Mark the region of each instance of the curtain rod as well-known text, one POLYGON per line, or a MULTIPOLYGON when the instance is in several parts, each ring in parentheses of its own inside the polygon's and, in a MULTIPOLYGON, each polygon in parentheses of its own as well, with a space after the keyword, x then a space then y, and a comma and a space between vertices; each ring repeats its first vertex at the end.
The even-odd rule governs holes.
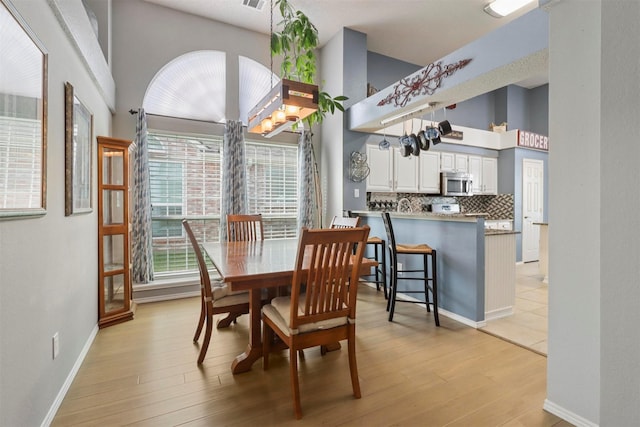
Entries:
MULTIPOLYGON (((166 115, 157 114, 149 113, 145 113, 149 116, 153 116, 166 118, 183 120, 194 121, 212 124, 219 124, 223 125, 226 123, 222 122, 212 121, 208 120, 196 119, 179 117, 166 115)), ((129 112, 132 116, 138 114, 138 110, 130 109, 129 112)), ((245 126, 243 125, 243 127, 247 127, 245 126)))

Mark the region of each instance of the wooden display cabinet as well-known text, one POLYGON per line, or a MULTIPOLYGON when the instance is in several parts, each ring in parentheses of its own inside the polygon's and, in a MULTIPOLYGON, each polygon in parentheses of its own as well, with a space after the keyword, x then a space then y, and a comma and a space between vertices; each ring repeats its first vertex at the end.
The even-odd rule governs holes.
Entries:
POLYGON ((132 302, 132 294, 129 255, 129 147, 133 141, 98 136, 98 230, 99 280, 99 311, 98 324, 101 328, 133 319, 132 302))

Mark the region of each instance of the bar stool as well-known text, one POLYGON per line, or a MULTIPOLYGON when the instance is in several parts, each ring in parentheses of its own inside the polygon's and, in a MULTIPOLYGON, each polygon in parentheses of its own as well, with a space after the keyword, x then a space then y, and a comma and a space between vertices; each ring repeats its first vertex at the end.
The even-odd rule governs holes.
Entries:
POLYGON ((394 311, 396 302, 424 303, 421 301, 412 301, 404 299, 397 299, 398 285, 398 280, 405 280, 422 281, 424 284, 424 290, 403 290, 402 294, 410 294, 419 293, 424 294, 427 312, 431 311, 431 306, 433 306, 434 317, 436 326, 440 326, 438 311, 437 296, 436 250, 425 244, 410 245, 396 243, 389 213, 384 211, 382 215, 389 243, 388 247, 390 255, 390 291, 386 309, 389 313, 389 321, 393 320, 394 311), (416 270, 398 269, 398 254, 407 255, 419 255, 423 256, 424 268, 416 270), (399 277, 399 273, 415 273, 420 272, 424 273, 424 277, 399 277), (428 272, 429 256, 431 259, 431 277, 428 272), (430 292, 432 296, 432 302, 429 296, 430 292))
MULTIPOLYGON (((384 248, 386 241, 376 236, 370 236, 367 241, 367 246, 373 246, 374 252, 374 259, 379 263, 372 274, 360 276, 368 279, 365 279, 371 283, 375 283, 378 292, 380 289, 380 285, 382 285, 385 299, 388 299, 387 286, 386 263, 386 254, 384 248), (369 279, 375 277, 375 280, 369 279)), ((350 210, 346 212, 348 217, 353 218, 355 217, 350 210)))

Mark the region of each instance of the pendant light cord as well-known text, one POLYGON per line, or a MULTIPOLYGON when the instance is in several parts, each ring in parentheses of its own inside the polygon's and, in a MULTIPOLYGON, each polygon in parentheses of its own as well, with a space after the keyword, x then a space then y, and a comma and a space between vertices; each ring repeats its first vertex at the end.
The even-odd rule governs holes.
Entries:
POLYGON ((271 48, 271 44, 273 35, 273 0, 270 0, 270 31, 269 35, 268 46, 270 54, 270 71, 271 75, 270 76, 271 88, 272 90, 274 86, 273 63, 273 52, 271 48))

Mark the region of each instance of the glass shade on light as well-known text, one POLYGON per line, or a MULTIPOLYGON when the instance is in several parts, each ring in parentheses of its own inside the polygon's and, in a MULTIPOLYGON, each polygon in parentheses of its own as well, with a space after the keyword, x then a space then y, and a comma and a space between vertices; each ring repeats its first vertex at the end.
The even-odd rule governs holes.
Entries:
POLYGON ((273 123, 273 124, 278 125, 285 122, 287 119, 287 113, 282 109, 276 109, 272 114, 271 119, 273 123))
POLYGON ((492 16, 497 17, 504 17, 529 4, 537 0, 495 0, 485 6, 484 11, 492 16))
POLYGON ((285 109, 286 119, 289 120, 295 120, 299 119, 299 114, 300 108, 296 106, 290 105, 285 105, 285 109))
POLYGON ((273 129, 273 123, 271 119, 269 118, 263 120, 262 121, 260 125, 261 129, 261 133, 263 133, 263 134, 271 132, 273 129))

